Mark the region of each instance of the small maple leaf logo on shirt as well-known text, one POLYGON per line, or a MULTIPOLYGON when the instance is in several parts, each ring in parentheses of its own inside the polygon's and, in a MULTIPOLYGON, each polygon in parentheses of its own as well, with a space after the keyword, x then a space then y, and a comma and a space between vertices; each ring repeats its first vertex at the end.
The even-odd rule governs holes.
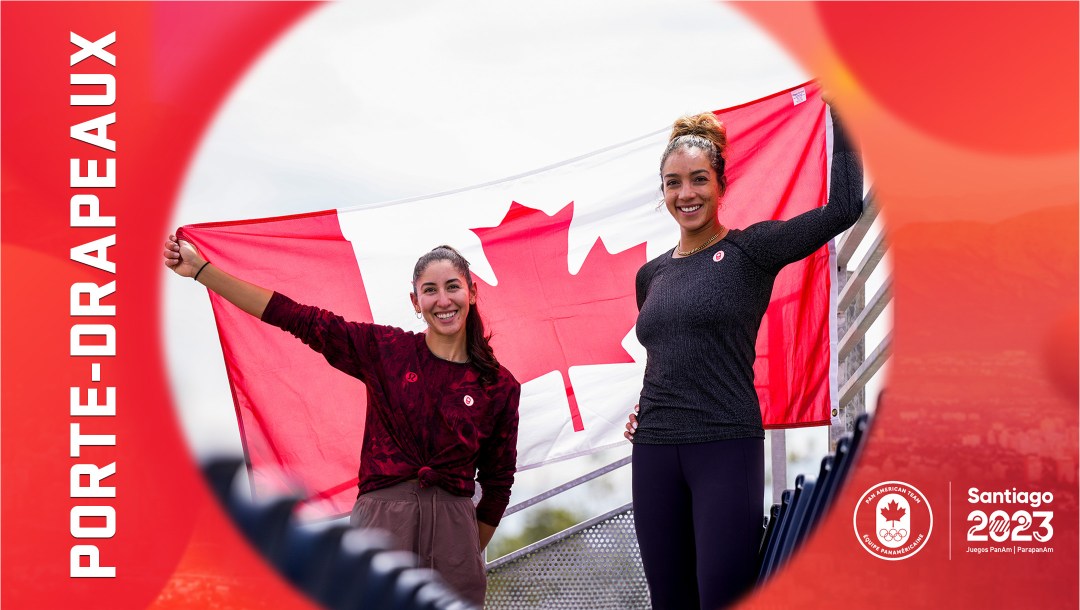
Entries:
POLYGON ((903 518, 907 511, 897 503, 894 498, 891 502, 881 509, 881 514, 883 518, 891 523, 895 523, 903 518))
POLYGON ((582 431, 584 427, 568 373, 570 366, 634 362, 620 344, 637 320, 634 282, 637 270, 646 260, 645 243, 616 254, 610 253, 600 238, 595 241, 578 274, 569 274, 567 261, 569 227, 574 214, 572 202, 552 216, 514 201, 504 218, 497 227, 472 229, 483 244, 484 252, 499 281, 493 287, 476 278, 483 315, 494 335, 492 342, 497 358, 522 384, 553 371, 560 371, 566 392, 575 431, 582 431))

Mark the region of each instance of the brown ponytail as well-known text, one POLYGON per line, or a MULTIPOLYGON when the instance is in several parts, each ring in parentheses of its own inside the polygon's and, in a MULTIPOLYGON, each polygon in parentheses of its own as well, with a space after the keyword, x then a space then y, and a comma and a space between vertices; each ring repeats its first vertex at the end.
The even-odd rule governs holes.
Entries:
MULTIPOLYGON (((466 321, 466 348, 471 364, 477 371, 480 383, 485 386, 494 384, 497 380, 500 365, 495 357, 489 342, 492 335, 486 333, 484 325, 476 304, 470 306, 466 321)), ((464 276, 471 292, 474 286, 468 261, 455 249, 447 245, 440 245, 420 257, 414 266, 413 279, 413 289, 415 295, 417 279, 432 262, 443 260, 450 262, 456 270, 464 276)))
POLYGON ((697 115, 680 117, 674 124, 668 145, 661 158, 661 176, 667 159, 671 153, 680 148, 697 148, 702 150, 709 156, 710 164, 716 173, 721 197, 726 192, 727 180, 725 175, 727 139, 726 128, 711 111, 697 115))

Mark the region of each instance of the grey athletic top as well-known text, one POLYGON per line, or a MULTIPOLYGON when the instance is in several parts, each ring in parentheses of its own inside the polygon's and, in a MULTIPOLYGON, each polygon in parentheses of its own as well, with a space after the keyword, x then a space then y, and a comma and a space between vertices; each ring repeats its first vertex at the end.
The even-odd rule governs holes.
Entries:
POLYGON ((639 426, 633 439, 636 444, 677 444, 765 436, 754 381, 755 345, 758 331, 770 299, 774 279, 783 266, 808 256, 855 222, 862 213, 862 170, 856 152, 852 149, 838 121, 834 121, 834 141, 828 205, 801 214, 786 221, 761 221, 742 230, 730 229, 726 237, 695 255, 672 259, 673 249, 642 266, 636 276, 636 290, 639 313, 636 329, 638 339, 648 352, 640 401, 639 426))

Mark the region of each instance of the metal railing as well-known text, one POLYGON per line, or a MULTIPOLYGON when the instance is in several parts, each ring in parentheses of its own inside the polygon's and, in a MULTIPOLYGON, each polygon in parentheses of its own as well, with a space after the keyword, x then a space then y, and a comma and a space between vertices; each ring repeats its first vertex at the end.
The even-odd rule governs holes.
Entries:
POLYGON ((875 276, 887 250, 884 231, 880 230, 874 235, 871 229, 879 215, 879 208, 871 191, 864 201, 864 213, 857 224, 847 231, 837 243, 837 257, 839 288, 837 301, 838 359, 839 410, 830 429, 830 450, 835 449, 836 440, 852 432, 855 419, 867 409, 866 389, 889 357, 891 341, 891 326, 879 339, 867 356, 868 331, 879 319, 892 299, 892 280, 886 269, 875 276), (852 270, 848 271, 854 256, 861 248, 866 252, 852 270))
POLYGON ((631 504, 619 508, 574 526, 549 538, 535 543, 488 564, 488 586, 485 608, 577 608, 627 610, 651 607, 635 533, 631 504))

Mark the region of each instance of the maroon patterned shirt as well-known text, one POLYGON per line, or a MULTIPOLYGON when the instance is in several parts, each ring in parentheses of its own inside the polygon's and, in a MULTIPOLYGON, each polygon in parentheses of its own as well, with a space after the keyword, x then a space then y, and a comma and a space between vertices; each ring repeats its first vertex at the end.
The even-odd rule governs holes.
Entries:
POLYGON ((506 367, 500 367, 496 383, 483 388, 472 365, 447 362, 433 355, 426 344, 424 334, 409 332, 394 327, 348 321, 328 311, 296 303, 282 294, 273 293, 261 319, 287 331, 324 356, 332 366, 363 381, 367 389, 367 410, 359 477, 359 494, 383 488, 411 479, 419 479, 421 486, 436 485, 458 496, 473 496, 477 480, 482 487, 482 497, 476 508, 477 520, 497 526, 507 505, 515 473, 520 385, 506 367))

